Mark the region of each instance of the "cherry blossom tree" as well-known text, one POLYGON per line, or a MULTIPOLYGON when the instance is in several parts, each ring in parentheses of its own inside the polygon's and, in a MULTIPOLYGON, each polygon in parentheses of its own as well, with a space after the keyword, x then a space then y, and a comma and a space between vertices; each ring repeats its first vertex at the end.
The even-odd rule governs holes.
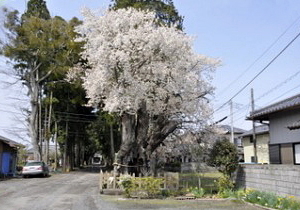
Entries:
POLYGON ((77 40, 86 42, 82 56, 88 61, 87 66, 74 68, 74 72, 83 69, 83 84, 88 96, 90 105, 97 106, 101 104, 103 109, 112 113, 120 114, 122 121, 122 144, 117 157, 118 162, 123 164, 128 154, 140 160, 141 158, 145 164, 157 147, 171 134, 180 129, 185 121, 206 123, 211 113, 211 109, 206 96, 214 92, 211 84, 212 74, 220 61, 203 55, 199 55, 193 51, 193 42, 194 38, 177 29, 176 25, 168 27, 160 26, 153 12, 131 9, 108 10, 99 15, 88 9, 83 10, 84 19, 83 24, 77 27, 77 31, 82 37, 77 40))

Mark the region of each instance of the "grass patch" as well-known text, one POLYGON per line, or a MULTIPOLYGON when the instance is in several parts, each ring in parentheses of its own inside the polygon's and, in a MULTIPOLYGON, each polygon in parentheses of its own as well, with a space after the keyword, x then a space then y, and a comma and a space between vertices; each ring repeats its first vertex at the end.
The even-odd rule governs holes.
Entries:
POLYGON ((256 210, 261 209, 253 206, 250 206, 242 202, 233 202, 229 200, 222 200, 224 201, 217 200, 213 201, 201 200, 188 200, 182 201, 171 199, 162 199, 164 200, 156 199, 147 200, 145 199, 123 199, 117 196, 110 196, 104 195, 106 196, 101 196, 105 202, 106 201, 112 203, 121 209, 133 209, 131 210, 137 209, 141 210, 142 209, 183 209, 187 210, 200 209, 205 209, 240 210, 240 209, 247 210, 256 210))
POLYGON ((218 179, 222 176, 222 174, 218 172, 213 172, 215 173, 188 173, 180 174, 179 176, 180 182, 179 180, 179 185, 181 188, 198 187, 199 187, 199 179, 200 177, 201 188, 202 188, 207 192, 212 193, 217 191, 217 187, 216 183, 218 179))

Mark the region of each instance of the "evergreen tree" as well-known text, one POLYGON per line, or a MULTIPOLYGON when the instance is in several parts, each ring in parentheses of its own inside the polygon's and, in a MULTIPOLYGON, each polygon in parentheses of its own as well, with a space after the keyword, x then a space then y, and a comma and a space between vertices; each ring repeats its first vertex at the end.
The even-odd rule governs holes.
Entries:
POLYGON ((182 30, 183 28, 183 17, 179 15, 178 11, 176 9, 172 0, 112 0, 113 4, 111 8, 116 10, 117 9, 132 7, 136 9, 148 10, 155 11, 158 19, 163 23, 169 26, 172 24, 176 24, 178 29, 182 30))
MULTIPOLYGON (((35 151, 35 159, 41 159, 41 149, 39 144, 41 140, 38 129, 39 97, 44 88, 43 96, 47 96, 51 88, 54 90, 54 88, 49 86, 50 82, 59 80, 63 80, 67 72, 75 63, 80 62, 80 55, 82 43, 74 41, 76 34, 74 31, 74 27, 81 23, 77 18, 73 18, 69 23, 60 17, 50 17, 49 12, 44 1, 40 0, 30 0, 26 11, 20 19, 17 11, 12 11, 4 10, 6 18, 4 26, 7 30, 6 35, 6 42, 2 42, 1 50, 1 54, 12 60, 14 71, 16 75, 28 89, 28 94, 30 98, 29 129, 33 147, 35 151)), ((66 96, 60 96, 61 99, 66 96)))
POLYGON ((32 16, 43 19, 47 20, 51 18, 50 14, 46 5, 46 2, 43 0, 29 0, 27 4, 27 8, 26 12, 22 15, 22 20, 23 22, 26 18, 30 18, 32 16))
POLYGON ((215 167, 222 173, 225 175, 230 176, 236 169, 238 165, 238 152, 236 146, 232 143, 226 138, 222 138, 220 139, 214 143, 213 147, 210 152, 209 156, 208 165, 215 167))

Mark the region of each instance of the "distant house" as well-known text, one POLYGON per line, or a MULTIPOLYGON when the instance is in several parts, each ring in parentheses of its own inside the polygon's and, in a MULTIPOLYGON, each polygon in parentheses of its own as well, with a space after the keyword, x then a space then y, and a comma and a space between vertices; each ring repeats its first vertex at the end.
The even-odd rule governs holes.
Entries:
POLYGON ((17 153, 18 149, 21 144, 9 139, 2 136, 0 136, 0 177, 3 176, 11 176, 15 175, 16 171, 17 159, 17 153))
POLYGON ((300 118, 300 94, 294 96, 270 105, 250 113, 248 119, 258 121, 264 121, 269 123, 270 137, 269 149, 270 163, 273 164, 300 164, 300 126, 299 122, 300 118))
MULTIPOLYGON (((270 141, 269 134, 269 126, 267 125, 260 125, 262 126, 258 126, 255 128, 256 138, 257 146, 256 144, 257 152, 257 161, 260 163, 269 163, 269 139, 270 141)), ((254 154, 253 135, 253 130, 251 129, 241 135, 244 152, 244 162, 247 163, 251 163, 255 162, 254 154)))
MULTIPOLYGON (((234 139, 234 143, 236 146, 238 150, 239 160, 244 160, 244 154, 242 142, 241 137, 242 134, 246 132, 246 130, 235 127, 233 127, 234 139)), ((220 136, 223 136, 228 139, 231 140, 231 126, 229 125, 219 125, 218 128, 218 132, 220 136)))
POLYGON ((26 161, 33 160, 34 160, 34 149, 32 148, 27 150, 26 151, 26 161))

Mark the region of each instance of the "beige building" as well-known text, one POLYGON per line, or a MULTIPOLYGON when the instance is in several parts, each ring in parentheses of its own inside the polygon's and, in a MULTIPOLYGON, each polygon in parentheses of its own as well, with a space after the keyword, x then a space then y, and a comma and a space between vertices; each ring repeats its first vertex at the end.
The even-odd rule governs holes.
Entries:
MULTIPOLYGON (((270 141, 269 132, 269 128, 267 125, 264 125, 256 127, 257 153, 257 159, 258 163, 268 163, 269 165, 269 139, 270 141)), ((253 132, 254 131, 250 130, 241 135, 244 151, 244 162, 247 163, 253 163, 254 161, 254 153, 253 136, 253 132)))

